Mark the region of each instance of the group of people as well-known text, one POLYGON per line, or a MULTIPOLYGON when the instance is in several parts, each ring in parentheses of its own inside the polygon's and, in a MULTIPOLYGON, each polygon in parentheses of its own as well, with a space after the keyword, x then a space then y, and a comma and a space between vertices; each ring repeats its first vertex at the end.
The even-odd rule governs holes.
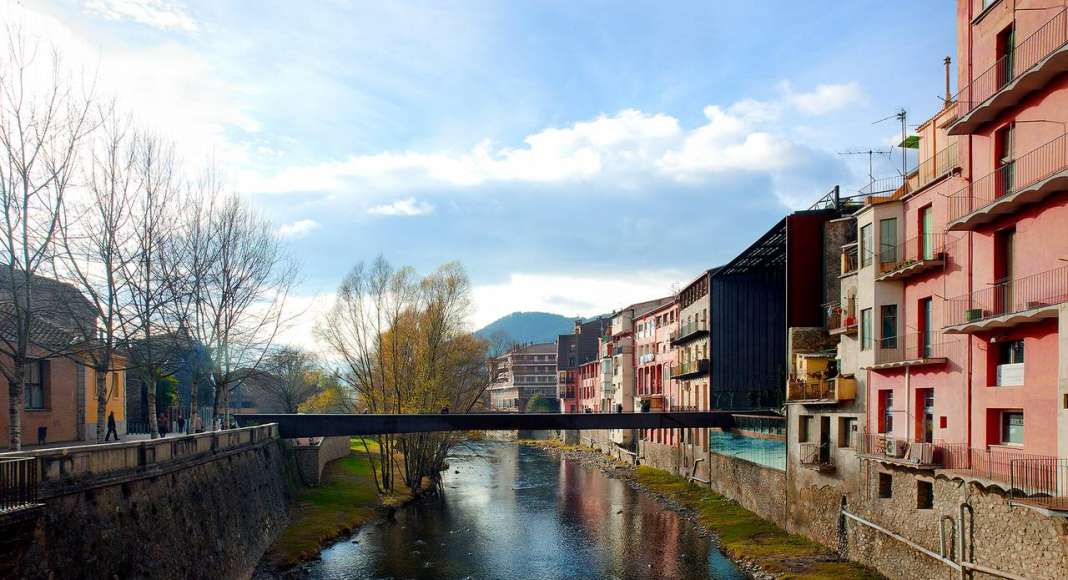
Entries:
MULTIPOLYGON (((176 428, 177 433, 186 433, 186 417, 180 416, 174 421, 172 421, 168 412, 164 411, 157 416, 157 426, 158 432, 161 437, 166 437, 168 433, 172 433, 172 428, 176 428)), ((113 437, 115 441, 120 441, 114 411, 108 413, 107 422, 107 428, 105 438, 105 442, 110 442, 113 437)), ((197 425, 194 426, 197 432, 202 431, 202 423, 198 418, 197 425)))

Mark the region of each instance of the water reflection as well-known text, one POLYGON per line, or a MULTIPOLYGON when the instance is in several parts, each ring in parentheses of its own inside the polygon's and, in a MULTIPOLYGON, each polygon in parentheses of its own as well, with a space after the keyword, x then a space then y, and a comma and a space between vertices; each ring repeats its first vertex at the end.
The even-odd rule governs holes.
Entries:
POLYGON ((538 450, 509 444, 476 443, 458 451, 451 461, 444 497, 416 504, 398 512, 394 520, 363 528, 353 542, 343 542, 325 550, 310 571, 312 578, 499 578, 504 579, 553 578, 739 578, 745 577, 686 521, 614 479, 570 461, 559 459, 538 450))

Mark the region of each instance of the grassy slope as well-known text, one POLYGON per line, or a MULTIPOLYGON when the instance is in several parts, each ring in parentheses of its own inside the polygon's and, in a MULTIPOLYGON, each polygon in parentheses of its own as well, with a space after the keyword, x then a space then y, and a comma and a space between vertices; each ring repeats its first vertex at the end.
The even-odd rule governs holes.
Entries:
MULTIPOLYGON (((323 545, 347 533, 374 518, 376 508, 386 503, 393 504, 407 500, 407 492, 386 498, 379 496, 371 471, 371 459, 366 456, 363 445, 357 438, 352 443, 352 454, 327 465, 323 473, 323 484, 316 487, 305 487, 300 490, 287 528, 270 548, 265 556, 273 566, 283 569, 315 556, 323 545)), ((377 453, 377 445, 372 441, 367 442, 372 454, 377 453)))
POLYGON ((826 548, 799 535, 788 533, 772 523, 757 516, 728 499, 667 472, 641 465, 636 472, 636 480, 649 490, 671 498, 696 512, 702 525, 714 531, 720 537, 722 549, 731 556, 754 562, 767 571, 782 573, 784 578, 827 579, 873 579, 882 577, 875 572, 857 563, 836 560, 834 554, 826 548))

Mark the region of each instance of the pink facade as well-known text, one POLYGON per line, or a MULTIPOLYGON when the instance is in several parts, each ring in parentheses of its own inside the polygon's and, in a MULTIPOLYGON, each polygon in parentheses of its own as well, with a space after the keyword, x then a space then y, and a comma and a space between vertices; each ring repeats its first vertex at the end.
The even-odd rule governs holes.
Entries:
MULTIPOLYGON (((678 303, 673 301, 643 315, 634 321, 635 343, 635 371, 637 408, 646 408, 650 411, 666 411, 671 409, 678 395, 678 386, 676 381, 671 378, 671 370, 675 362, 675 353, 670 341, 670 335, 678 328, 678 303)), ((643 439, 658 443, 671 443, 671 433, 665 429, 642 433, 643 439)))
POLYGON ((578 390, 577 389, 578 403, 577 412, 597 412, 600 406, 601 370, 601 359, 595 359, 595 360, 584 364, 579 367, 577 380, 578 390))

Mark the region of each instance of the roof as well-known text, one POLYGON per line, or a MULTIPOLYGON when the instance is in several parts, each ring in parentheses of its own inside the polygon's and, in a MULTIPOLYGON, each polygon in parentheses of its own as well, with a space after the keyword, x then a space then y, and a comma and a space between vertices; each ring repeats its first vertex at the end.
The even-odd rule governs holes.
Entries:
POLYGON ((744 273, 778 267, 785 267, 786 253, 786 218, 784 217, 760 238, 712 275, 717 277, 744 273))

